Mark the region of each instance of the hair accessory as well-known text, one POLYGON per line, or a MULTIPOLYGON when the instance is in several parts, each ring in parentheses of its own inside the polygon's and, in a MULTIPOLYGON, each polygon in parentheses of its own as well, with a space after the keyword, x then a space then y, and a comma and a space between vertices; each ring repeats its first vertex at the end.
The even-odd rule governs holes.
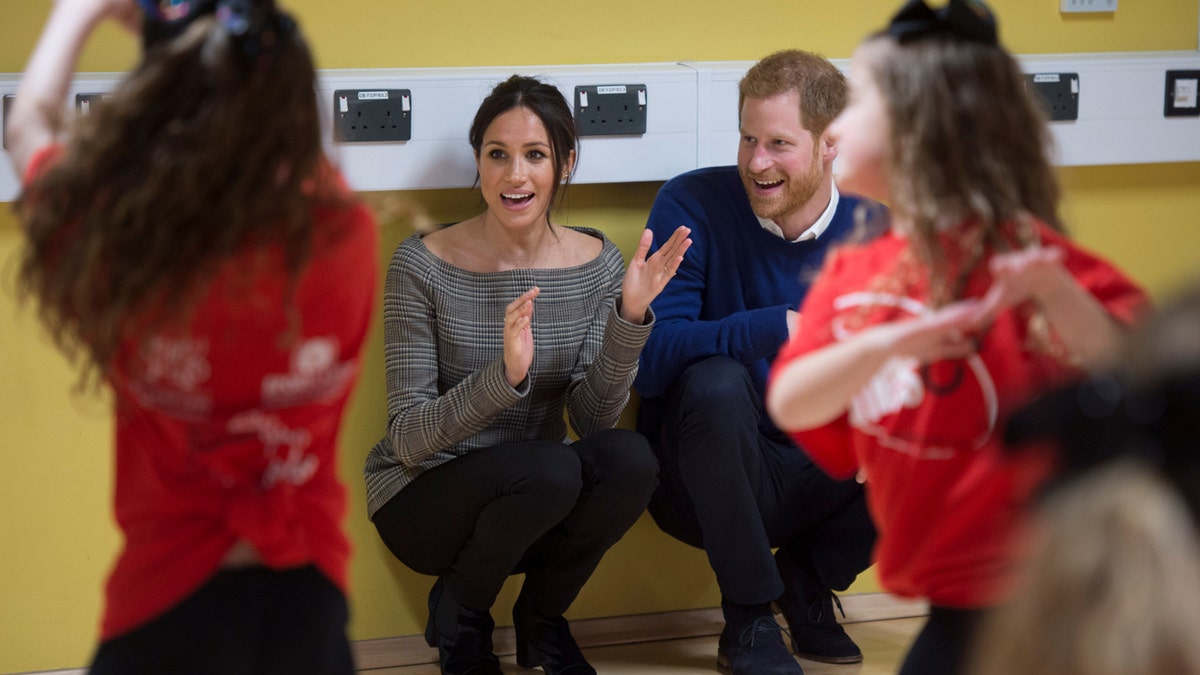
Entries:
POLYGON ((202 16, 213 15, 233 38, 248 59, 253 63, 274 44, 280 34, 287 34, 295 30, 295 23, 285 14, 277 11, 274 0, 137 0, 144 13, 143 32, 143 48, 147 49, 175 38, 182 34, 193 21, 202 16))
POLYGON ((997 22, 991 10, 980 0, 952 0, 941 9, 933 10, 922 0, 910 0, 893 18, 885 31, 902 44, 926 37, 947 34, 992 45, 998 45, 997 22))

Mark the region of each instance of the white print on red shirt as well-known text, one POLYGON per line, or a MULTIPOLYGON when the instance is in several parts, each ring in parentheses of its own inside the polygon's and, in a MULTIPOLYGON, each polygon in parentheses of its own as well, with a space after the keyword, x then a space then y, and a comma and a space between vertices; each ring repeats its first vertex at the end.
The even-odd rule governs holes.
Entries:
POLYGON ((263 446, 263 455, 269 462, 262 475, 261 486, 267 490, 278 483, 297 485, 304 484, 314 475, 319 465, 319 458, 305 453, 311 442, 311 437, 307 429, 287 427, 277 416, 256 410, 251 410, 232 417, 225 426, 230 434, 255 434, 263 446))
POLYGON ((301 343, 292 351, 289 373, 264 375, 261 387, 261 397, 265 408, 278 408, 330 399, 343 393, 352 380, 355 371, 353 362, 336 362, 341 348, 335 336, 309 338, 301 343))
POLYGON ((188 337, 172 338, 157 336, 144 342, 140 348, 141 374, 131 382, 132 391, 144 407, 160 410, 180 418, 195 419, 203 417, 211 410, 213 402, 211 396, 198 389, 211 378, 212 370, 208 358, 209 343, 206 337, 188 337))
MULTIPOLYGON (((998 414, 998 401, 995 382, 977 352, 953 365, 956 375, 950 386, 931 391, 930 371, 913 358, 891 358, 852 399, 849 408, 849 422, 851 426, 875 438, 881 446, 921 459, 949 459, 961 448, 980 449, 994 432, 998 414), (933 403, 930 398, 932 392, 939 403, 957 412, 934 430, 926 425, 905 423, 899 416, 915 417, 915 412, 924 405, 933 403)), ((838 297, 833 304, 838 313, 884 307, 896 308, 914 317, 928 314, 932 311, 927 305, 911 297, 875 292, 857 292, 838 297)), ((831 321, 831 330, 835 340, 842 341, 854 333, 845 326, 844 316, 840 314, 831 321)))

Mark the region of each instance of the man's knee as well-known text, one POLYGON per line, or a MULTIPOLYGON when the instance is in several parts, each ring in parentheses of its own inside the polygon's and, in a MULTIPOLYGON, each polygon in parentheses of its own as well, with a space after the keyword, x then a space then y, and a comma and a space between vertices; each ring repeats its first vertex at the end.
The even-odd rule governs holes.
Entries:
POLYGON ((732 414, 740 410, 753 411, 755 394, 748 370, 743 364, 729 357, 713 356, 689 366, 680 377, 677 386, 677 401, 681 411, 710 413, 717 421, 724 415, 732 414))

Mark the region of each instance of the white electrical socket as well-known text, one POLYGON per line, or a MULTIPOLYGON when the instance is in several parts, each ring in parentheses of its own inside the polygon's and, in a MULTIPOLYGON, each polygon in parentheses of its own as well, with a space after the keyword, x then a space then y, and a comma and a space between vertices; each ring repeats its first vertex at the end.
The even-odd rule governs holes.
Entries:
POLYGON ((1060 13, 1105 13, 1117 11, 1118 0, 1060 0, 1060 13))

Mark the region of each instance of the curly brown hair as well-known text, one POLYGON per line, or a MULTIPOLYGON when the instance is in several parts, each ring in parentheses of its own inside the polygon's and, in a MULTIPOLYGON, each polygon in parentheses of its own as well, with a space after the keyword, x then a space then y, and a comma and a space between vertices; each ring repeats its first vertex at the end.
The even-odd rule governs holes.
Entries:
POLYGON ((212 17, 198 19, 180 37, 147 50, 138 66, 96 111, 77 125, 59 157, 27 187, 16 208, 29 238, 18 267, 20 297, 38 299, 39 315, 56 343, 73 362, 82 362, 81 385, 107 374, 120 343, 136 331, 151 330, 183 321, 221 262, 245 247, 282 246, 293 283, 311 254, 314 204, 339 202, 340 196, 319 178, 324 165, 312 57, 298 29, 276 32, 268 50, 249 62, 229 33, 212 17))
POLYGON ((1030 215, 1062 231, 1058 210, 1059 184, 1047 154, 1052 142, 1044 112, 1027 88, 1021 68, 1003 47, 949 35, 932 36, 900 45, 885 33, 867 40, 867 62, 872 76, 884 98, 891 135, 889 158, 893 212, 913 224, 913 244, 919 260, 930 268, 932 294, 937 305, 957 299, 966 280, 988 250, 1006 250, 1033 244, 1035 234, 1030 215), (945 280, 945 260, 937 239, 938 230, 949 222, 974 221, 979 227, 969 260, 956 280, 945 280))

